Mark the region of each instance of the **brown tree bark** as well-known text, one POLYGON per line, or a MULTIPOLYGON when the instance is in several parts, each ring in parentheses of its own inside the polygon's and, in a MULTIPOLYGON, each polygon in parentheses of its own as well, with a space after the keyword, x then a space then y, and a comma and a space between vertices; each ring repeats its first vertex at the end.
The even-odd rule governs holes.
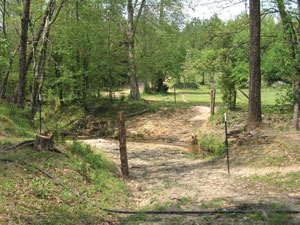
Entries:
POLYGON ((129 63, 130 89, 130 93, 132 100, 136 100, 140 99, 140 95, 139 91, 138 82, 136 74, 137 73, 136 69, 135 54, 134 44, 135 46, 135 35, 137 26, 143 9, 145 5, 146 0, 142 0, 142 1, 136 18, 134 22, 134 11, 136 7, 136 4, 133 6, 132 0, 128 0, 127 8, 128 18, 128 29, 127 33, 128 49, 128 59, 129 63))
POLYGON ((31 0, 24 0, 23 11, 21 23, 21 29, 20 46, 19 67, 19 78, 14 97, 14 101, 18 106, 23 107, 24 107, 25 103, 25 96, 26 76, 27 73, 26 68, 27 44, 28 34, 27 36, 28 29, 30 10, 30 8, 31 0))
POLYGON ((7 38, 7 34, 6 23, 6 12, 7 4, 6 0, 3 0, 2 3, 3 6, 2 11, 2 28, 4 37, 7 38))
POLYGON ((249 94, 248 111, 248 115, 247 128, 252 129, 257 127, 261 125, 262 121, 261 112, 261 81, 260 58, 260 28, 261 24, 260 13, 260 0, 250 0, 250 31, 249 54, 249 61, 250 81, 249 94))
POLYGON ((299 95, 300 83, 299 79, 300 81, 300 72, 298 69, 298 80, 296 81, 295 90, 294 106, 293 117, 293 128, 296 130, 298 130, 299 126, 298 123, 299 125, 299 95))

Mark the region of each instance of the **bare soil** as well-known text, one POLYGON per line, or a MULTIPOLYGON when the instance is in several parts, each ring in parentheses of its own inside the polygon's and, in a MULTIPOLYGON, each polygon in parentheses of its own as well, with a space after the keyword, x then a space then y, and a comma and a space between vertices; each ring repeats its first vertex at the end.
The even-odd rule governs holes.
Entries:
MULTIPOLYGON (((255 175, 259 176, 277 173, 286 174, 292 172, 300 172, 300 166, 296 164, 281 166, 257 167, 238 159, 245 157, 244 153, 234 153, 229 176, 227 170, 225 157, 205 159, 194 157, 187 147, 192 135, 200 130, 202 132, 213 132, 213 127, 206 126, 209 116, 209 107, 196 106, 188 108, 179 108, 172 111, 163 109, 157 113, 148 113, 131 119, 126 122, 127 130, 129 136, 143 137, 144 141, 140 142, 128 142, 127 146, 130 174, 130 178, 125 181, 131 191, 131 198, 134 202, 137 209, 148 207, 154 209, 159 206, 163 206, 167 210, 187 210, 228 209, 253 209, 258 207, 265 208, 283 204, 294 210, 299 210, 300 194, 296 191, 283 191, 273 186, 249 181, 249 177, 255 175)), ((138 224, 254 224, 249 215, 235 216, 220 215, 216 216, 165 216, 153 216, 145 222, 138 221, 138 224)), ((84 141, 102 151, 106 152, 119 167, 120 161, 118 140, 93 139, 84 141)), ((300 221, 296 215, 290 220, 300 221)), ((255 224, 266 224, 256 220, 255 224)))

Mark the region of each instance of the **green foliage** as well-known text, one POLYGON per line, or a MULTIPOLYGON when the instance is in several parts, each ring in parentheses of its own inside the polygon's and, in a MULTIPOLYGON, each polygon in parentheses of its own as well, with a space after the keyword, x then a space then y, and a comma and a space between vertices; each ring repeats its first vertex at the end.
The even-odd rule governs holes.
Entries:
MULTIPOLYGON (((34 136, 34 132, 32 130, 33 127, 30 121, 29 117, 30 113, 29 108, 27 108, 24 110, 19 108, 12 104, 4 103, 4 102, 0 104, 0 134, 5 135, 12 135, 20 137, 29 137, 34 136)), ((37 125, 39 124, 34 124, 37 125)))
POLYGON ((236 88, 236 83, 232 76, 231 72, 229 71, 224 71, 222 75, 220 76, 219 81, 219 85, 222 95, 222 99, 225 104, 231 109, 234 109, 236 105, 236 97, 237 93, 236 88))
POLYGON ((218 136, 212 133, 208 134, 207 136, 207 134, 201 135, 198 142, 201 150, 211 152, 215 154, 216 156, 220 156, 226 152, 226 149, 224 144, 224 140, 223 140, 218 136))
POLYGON ((185 82, 187 83, 178 82, 180 83, 176 83, 176 88, 183 89, 198 89, 199 87, 199 85, 197 83, 193 82, 185 82))
POLYGON ((290 110, 293 108, 294 98, 295 94, 293 89, 292 88, 289 84, 281 84, 280 87, 279 91, 276 98, 275 103, 273 107, 274 111, 278 113, 290 110))
POLYGON ((85 145, 79 142, 74 141, 70 148, 72 153, 75 154, 80 155, 82 158, 84 162, 84 163, 81 164, 81 167, 83 170, 87 170, 86 165, 85 163, 89 163, 92 169, 99 169, 103 167, 102 162, 104 160, 102 160, 100 155, 95 155, 89 145, 85 145))

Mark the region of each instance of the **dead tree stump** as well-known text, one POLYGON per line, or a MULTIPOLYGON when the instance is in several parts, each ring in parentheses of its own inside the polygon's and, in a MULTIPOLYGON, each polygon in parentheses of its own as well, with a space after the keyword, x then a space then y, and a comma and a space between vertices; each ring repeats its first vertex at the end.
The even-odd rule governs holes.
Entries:
POLYGON ((128 177, 129 175, 128 162, 126 144, 126 133, 125 124, 124 120, 123 111, 119 111, 119 116, 118 120, 119 128, 119 135, 120 151, 121 169, 122 174, 124 177, 128 177))
POLYGON ((54 143, 53 134, 49 134, 47 135, 36 135, 35 145, 35 149, 39 150, 39 151, 43 150, 50 151, 54 149, 54 143))

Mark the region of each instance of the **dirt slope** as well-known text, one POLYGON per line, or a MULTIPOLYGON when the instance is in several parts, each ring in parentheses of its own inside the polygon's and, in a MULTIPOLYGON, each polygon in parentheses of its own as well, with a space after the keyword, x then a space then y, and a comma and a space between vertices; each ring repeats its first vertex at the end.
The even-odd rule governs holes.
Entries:
POLYGON ((205 126, 210 115, 210 108, 205 106, 195 106, 188 108, 178 108, 171 112, 169 109, 163 109, 157 113, 149 114, 149 113, 133 119, 128 120, 126 123, 126 128, 129 136, 140 136, 146 139, 160 140, 164 140, 168 142, 188 142, 191 138, 192 134, 197 132, 199 128, 205 126))

